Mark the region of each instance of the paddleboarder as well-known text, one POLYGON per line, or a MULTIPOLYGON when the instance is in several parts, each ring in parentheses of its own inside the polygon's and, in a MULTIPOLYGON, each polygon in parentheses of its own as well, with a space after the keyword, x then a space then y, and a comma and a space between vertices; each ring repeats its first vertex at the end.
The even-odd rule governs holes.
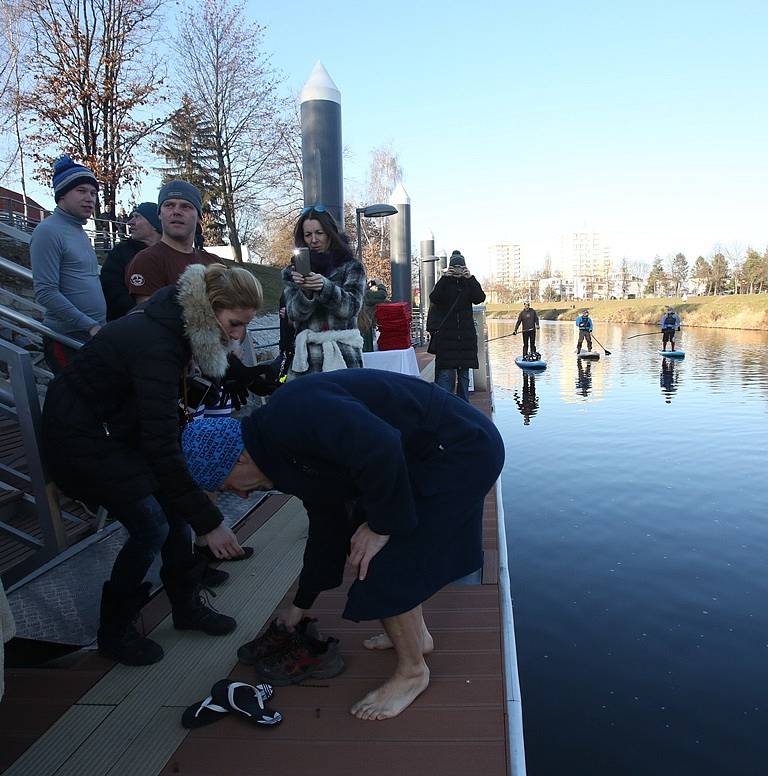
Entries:
POLYGON ((579 331, 579 335, 577 345, 577 355, 581 352, 582 343, 586 339, 588 353, 592 351, 592 340, 591 333, 593 329, 593 322, 589 315, 589 311, 586 307, 576 319, 575 324, 579 331))
POLYGON ((513 334, 517 334, 518 330, 522 324, 523 346, 523 351, 522 355, 524 359, 528 356, 537 356, 536 346, 535 348, 536 332, 540 327, 538 316, 535 310, 530 307, 530 303, 527 299, 524 303, 524 309, 519 313, 513 334))
POLYGON ((670 344, 670 350, 675 352, 675 333, 680 331, 681 327, 681 321, 680 317, 672 307, 667 307, 666 311, 662 317, 661 322, 661 327, 663 336, 662 345, 662 350, 666 352, 668 341, 670 344))

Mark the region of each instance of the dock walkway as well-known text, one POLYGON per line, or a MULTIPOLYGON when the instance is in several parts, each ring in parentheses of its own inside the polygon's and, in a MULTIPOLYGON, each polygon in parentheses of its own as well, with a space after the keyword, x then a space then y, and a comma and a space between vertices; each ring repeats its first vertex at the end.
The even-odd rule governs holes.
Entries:
MULTIPOLYGON (((481 584, 446 587, 425 605, 425 617, 435 638, 435 652, 427 659, 433 676, 430 688, 400 717, 382 722, 361 722, 347 713, 350 705, 392 672, 393 654, 365 650, 361 640, 375 632, 371 623, 352 623, 341 619, 344 590, 324 592, 312 609, 324 634, 338 637, 347 668, 339 677, 305 686, 277 688, 271 705, 285 717, 277 729, 258 729, 233 715, 214 725, 188 733, 179 724, 183 709, 206 696, 211 685, 224 676, 254 684, 252 669, 236 662, 236 648, 257 633, 291 597, 300 567, 307 521, 299 500, 276 494, 259 504, 237 530, 242 541, 256 550, 251 560, 227 565, 231 581, 217 592, 215 607, 238 618, 236 632, 217 639, 172 629, 166 596, 159 594, 144 611, 145 628, 164 646, 166 656, 159 664, 141 669, 115 665, 95 654, 81 652, 52 667, 6 671, 7 693, 0 707, 0 770, 8 776, 247 776, 360 776, 415 776, 427 773, 444 776, 523 774, 510 764, 500 581, 496 490, 486 497, 483 531, 485 558, 481 584)), ((472 404, 489 414, 491 393, 475 393, 472 404)))

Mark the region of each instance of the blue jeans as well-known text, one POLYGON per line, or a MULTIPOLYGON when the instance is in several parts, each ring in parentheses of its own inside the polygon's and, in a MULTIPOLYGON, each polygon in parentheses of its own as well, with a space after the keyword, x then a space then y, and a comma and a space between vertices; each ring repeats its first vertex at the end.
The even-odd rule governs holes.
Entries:
POLYGON ((131 593, 141 584, 156 556, 161 553, 164 569, 187 569, 192 559, 192 535, 190 527, 183 519, 169 517, 155 496, 151 495, 135 501, 110 507, 110 515, 121 522, 129 534, 129 538, 119 552, 113 567, 110 582, 117 593, 131 593))
POLYGON ((437 369, 434 382, 441 387, 451 393, 455 392, 457 396, 469 403, 469 368, 445 368, 443 369, 437 369))

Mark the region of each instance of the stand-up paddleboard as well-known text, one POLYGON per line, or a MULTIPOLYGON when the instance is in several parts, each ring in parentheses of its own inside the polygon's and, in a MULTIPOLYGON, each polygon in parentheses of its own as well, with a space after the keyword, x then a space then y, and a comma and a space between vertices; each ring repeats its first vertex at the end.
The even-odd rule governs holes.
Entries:
POLYGON ((515 362, 520 368, 527 369, 538 369, 538 370, 546 368, 548 362, 542 359, 534 361, 525 360, 521 357, 515 358, 515 362))
POLYGON ((685 351, 679 350, 667 350, 665 351, 660 349, 658 353, 664 357, 679 358, 683 358, 685 355, 685 351))
POLYGON ((577 358, 588 359, 592 359, 596 360, 600 358, 599 352, 595 351, 583 351, 577 354, 577 358))

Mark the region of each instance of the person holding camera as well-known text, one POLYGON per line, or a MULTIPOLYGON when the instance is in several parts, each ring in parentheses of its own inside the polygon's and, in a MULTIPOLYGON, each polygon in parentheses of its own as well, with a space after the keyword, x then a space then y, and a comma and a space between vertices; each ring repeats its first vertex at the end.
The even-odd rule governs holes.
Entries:
POLYGON ((486 297, 478 281, 468 270, 465 259, 458 250, 454 250, 449 261, 449 266, 430 294, 430 305, 426 328, 430 335, 428 351, 436 356, 435 373, 435 383, 452 393, 455 392, 461 398, 469 402, 469 368, 478 369, 477 337, 471 305, 482 303, 486 297))
POLYGON ((42 446, 49 473, 63 492, 88 504, 103 505, 127 530, 128 538, 117 557, 102 594, 98 646, 103 655, 127 665, 144 665, 156 662, 164 656, 161 646, 138 633, 133 622, 149 598, 150 583, 143 580, 158 553, 162 556, 161 577, 171 603, 174 626, 222 636, 236 628, 235 620, 206 606, 199 594, 207 563, 193 555, 191 528, 204 537, 211 553, 218 559, 234 558, 245 553, 216 506, 191 478, 179 445, 180 428, 193 412, 207 384, 220 380, 227 374, 231 346, 242 339, 244 330, 262 304, 262 287, 246 269, 213 264, 188 266, 175 285, 158 290, 148 302, 103 328, 48 387, 42 418, 42 446))
POLYGON ((323 205, 317 204, 302 210, 294 230, 294 243, 296 247, 293 263, 282 271, 287 319, 294 325, 296 333, 294 354, 288 380, 310 373, 363 366, 362 354, 363 339, 358 328, 358 319, 367 285, 364 266, 355 259, 347 240, 323 205))

